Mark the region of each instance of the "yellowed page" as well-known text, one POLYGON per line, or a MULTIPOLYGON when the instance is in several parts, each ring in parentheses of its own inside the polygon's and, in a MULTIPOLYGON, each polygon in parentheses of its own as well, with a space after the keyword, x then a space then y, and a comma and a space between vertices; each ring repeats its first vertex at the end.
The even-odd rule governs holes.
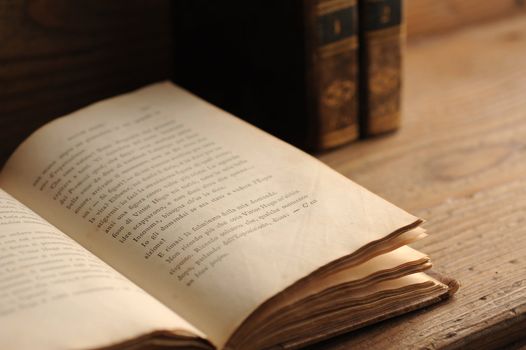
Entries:
POLYGON ((118 270, 205 333, 219 348, 246 316, 264 301, 314 270, 402 227, 416 222, 416 218, 369 192, 306 154, 212 106, 170 83, 160 83, 120 97, 101 102, 53 122, 38 131, 22 144, 7 164, 0 178, 1 186, 118 270))
MULTIPOLYGON (((406 265, 419 265, 423 267, 429 267, 429 258, 424 254, 407 246, 403 246, 393 251, 377 256, 369 260, 364 263, 328 276, 318 280, 309 281, 303 288, 295 290, 291 293, 284 295, 283 299, 271 306, 267 312, 269 314, 281 308, 299 301, 311 295, 314 295, 332 287, 356 281, 373 275, 381 271, 393 270, 392 272, 406 265)), ((259 318, 265 315, 258 315, 259 318)))
MULTIPOLYGON (((263 321, 268 323, 275 324, 272 315, 280 314, 284 308, 311 297, 335 287, 341 287, 350 283, 368 278, 378 284, 378 278, 371 278, 379 272, 385 273, 390 270, 391 275, 390 279, 397 278, 401 276, 394 273, 402 271, 402 267, 410 265, 414 267, 418 266, 419 271, 430 266, 429 259, 426 255, 415 250, 407 246, 403 246, 390 252, 375 257, 359 265, 319 278, 315 278, 311 280, 307 280, 299 286, 289 288, 286 292, 281 294, 251 316, 242 335, 238 333, 237 337, 246 337, 249 331, 257 333, 259 327, 263 321)), ((361 283, 355 285, 358 290, 362 290, 367 284, 361 283)), ((419 228, 414 230, 423 230, 419 228)))
POLYGON ((184 334, 200 334, 196 329, 64 234, 0 189, 0 349, 84 349, 111 345, 162 329, 172 330, 184 334))

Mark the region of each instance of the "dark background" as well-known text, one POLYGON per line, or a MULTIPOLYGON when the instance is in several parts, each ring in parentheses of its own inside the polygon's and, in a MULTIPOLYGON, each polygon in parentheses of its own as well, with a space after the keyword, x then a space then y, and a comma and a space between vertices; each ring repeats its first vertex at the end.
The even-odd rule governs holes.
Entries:
MULTIPOLYGON (((296 47, 288 44, 299 40, 290 32, 276 31, 276 28, 293 27, 298 23, 288 22, 289 17, 297 18, 297 14, 291 12, 300 0, 270 1, 234 1, 104 0, 2 0, 0 6, 0 163, 1 165, 18 145, 37 128, 52 119, 73 111, 95 101, 134 89, 146 84, 165 79, 174 79, 191 90, 193 83, 209 79, 218 82, 225 80, 238 87, 241 97, 259 95, 258 84, 275 85, 275 92, 260 97, 258 101, 260 110, 270 107, 263 101, 273 101, 272 106, 282 106, 286 112, 289 107, 288 99, 299 87, 279 84, 282 73, 297 74, 299 68, 296 47), (199 42, 185 42, 183 37, 177 41, 177 29, 182 25, 191 25, 205 41, 226 33, 232 35, 232 42, 217 44, 217 55, 212 58, 203 49, 199 42), (213 6, 230 6, 235 20, 246 23, 242 31, 236 31, 227 18, 217 22, 217 31, 208 30, 214 11, 213 6), (237 63, 252 59, 263 55, 266 64, 246 74, 231 75, 232 69, 220 70, 219 66, 236 67, 237 63), (187 6, 203 7, 202 23, 208 25, 199 27, 199 20, 184 23, 185 14, 176 9, 187 6), (189 75, 185 68, 187 64, 199 67, 198 74, 189 75), (257 81, 249 90, 245 89, 247 78, 257 81), (188 50, 193 50, 195 60, 189 60, 188 50), (177 45, 184 51, 186 55, 177 55, 177 45), (252 45, 250 51, 242 50, 249 41, 252 45), (279 49, 266 50, 268 43, 279 49), (225 57, 235 57, 238 61, 227 61, 225 57), (254 40, 259 40, 262 44, 253 46, 254 40)), ((409 39, 413 40, 440 32, 451 31, 458 27, 516 13, 524 9, 522 0, 442 0, 406 0, 406 7, 409 39)), ((218 86, 205 96, 212 102, 221 102, 223 107, 252 121, 251 116, 243 112, 243 106, 224 99, 218 86)), ((299 131, 300 121, 292 119, 288 127, 290 132, 299 131)), ((267 126, 261 119, 258 125, 272 129, 276 122, 271 120, 267 126)))

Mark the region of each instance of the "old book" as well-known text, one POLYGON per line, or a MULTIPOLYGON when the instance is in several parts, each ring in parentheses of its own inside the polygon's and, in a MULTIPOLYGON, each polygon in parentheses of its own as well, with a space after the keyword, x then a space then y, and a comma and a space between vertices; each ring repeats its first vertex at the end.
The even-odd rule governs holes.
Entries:
POLYGON ((396 130, 400 126, 402 73, 402 58, 405 31, 403 21, 402 0, 359 0, 359 7, 360 67, 360 128, 362 136, 372 136, 396 130))
POLYGON ((350 142, 358 138, 358 6, 356 0, 307 0, 305 12, 306 21, 307 59, 307 80, 309 109, 314 115, 313 119, 316 123, 316 129, 318 133, 316 141, 317 148, 324 150, 350 142))
POLYGON ((248 2, 238 0, 216 1, 203 0, 199 1, 180 1, 175 4, 175 82, 209 101, 284 140, 309 151, 328 149, 355 140, 358 136, 358 49, 357 0, 320 0, 266 1, 260 0, 248 2))
POLYGON ((186 349, 257 349, 279 346, 292 348, 307 344, 443 299, 455 289, 445 284, 423 272, 431 267, 430 258, 406 245, 425 236, 420 220, 364 189, 303 152, 205 102, 170 83, 159 83, 131 93, 105 100, 43 126, 18 147, 0 173, 0 347, 7 349, 115 349, 146 349, 168 347, 186 349))

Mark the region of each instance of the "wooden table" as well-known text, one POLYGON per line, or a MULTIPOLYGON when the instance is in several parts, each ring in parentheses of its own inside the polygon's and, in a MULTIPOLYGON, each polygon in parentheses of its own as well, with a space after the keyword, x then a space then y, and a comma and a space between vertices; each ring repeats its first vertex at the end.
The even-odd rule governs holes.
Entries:
POLYGON ((333 339, 312 348, 333 350, 354 348, 375 349, 498 348, 514 342, 513 348, 526 346, 526 16, 463 30, 454 34, 412 43, 408 49, 406 59, 404 111, 403 128, 396 134, 356 143, 320 156, 321 160, 350 178, 403 208, 428 220, 425 226, 431 236, 413 246, 431 256, 436 270, 457 278, 462 286, 454 298, 444 303, 394 319, 333 339))

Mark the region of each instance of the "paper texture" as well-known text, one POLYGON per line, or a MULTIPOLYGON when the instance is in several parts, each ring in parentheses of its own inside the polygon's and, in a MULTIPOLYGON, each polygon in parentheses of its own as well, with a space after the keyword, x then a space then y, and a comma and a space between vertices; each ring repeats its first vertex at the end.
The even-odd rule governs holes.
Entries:
POLYGON ((13 198, 0 189, 0 347, 4 349, 64 349, 91 348, 109 345, 162 329, 202 335, 197 330, 134 284, 13 198))

